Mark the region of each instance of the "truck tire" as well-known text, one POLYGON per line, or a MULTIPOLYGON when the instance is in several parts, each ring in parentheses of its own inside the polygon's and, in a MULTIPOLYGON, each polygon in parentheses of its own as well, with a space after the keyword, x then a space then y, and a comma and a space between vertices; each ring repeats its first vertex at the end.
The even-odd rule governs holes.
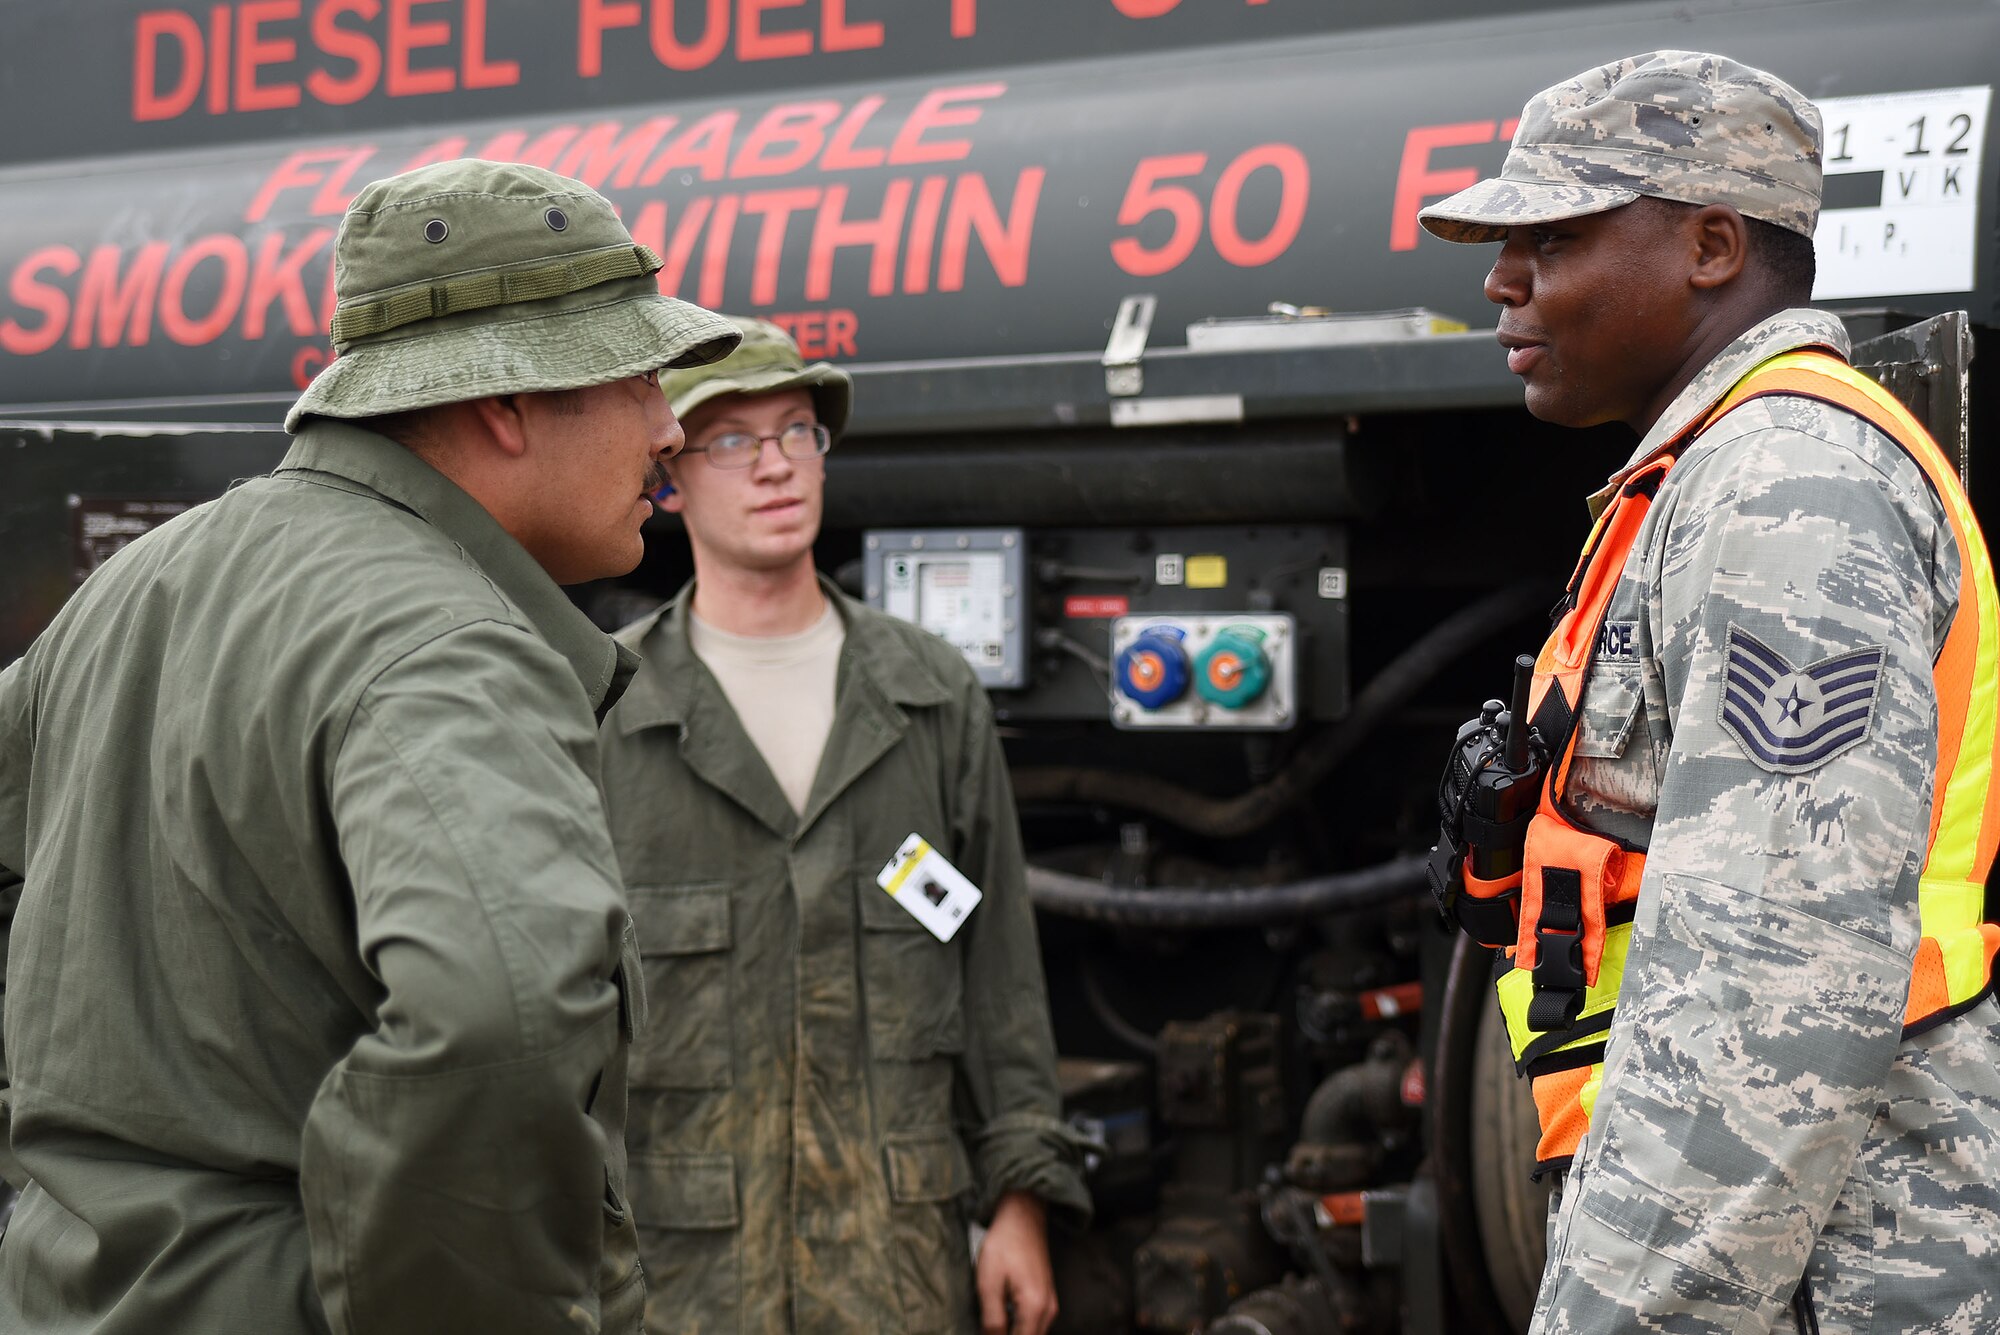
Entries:
POLYGON ((1529 1175, 1540 1131, 1528 1083, 1516 1076, 1502 1017, 1490 994, 1480 1016, 1470 1079, 1471 1184, 1480 1238, 1497 1300, 1512 1329, 1527 1331, 1546 1256, 1546 1218, 1551 1185, 1532 1181, 1529 1175))

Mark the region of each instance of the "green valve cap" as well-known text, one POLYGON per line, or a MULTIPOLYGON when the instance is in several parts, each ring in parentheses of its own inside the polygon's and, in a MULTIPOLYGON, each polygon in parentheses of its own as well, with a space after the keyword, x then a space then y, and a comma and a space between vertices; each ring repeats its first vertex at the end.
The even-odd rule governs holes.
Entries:
POLYGON ((1223 629, 1196 655, 1194 676, 1197 690, 1202 698, 1226 708, 1241 709, 1251 704, 1264 694, 1270 684, 1271 666, 1263 647, 1267 632, 1254 626, 1232 625, 1223 629))

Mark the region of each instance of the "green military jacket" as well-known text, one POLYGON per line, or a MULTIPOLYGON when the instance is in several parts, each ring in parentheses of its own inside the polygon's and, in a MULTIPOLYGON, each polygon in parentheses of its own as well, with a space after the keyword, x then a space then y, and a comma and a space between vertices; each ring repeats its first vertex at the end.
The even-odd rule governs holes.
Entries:
POLYGON ((4 1021, 12 1147, 30 1182, 0 1250, 0 1331, 61 1335, 580 1335, 638 1330, 644 1292, 621 1190, 624 1062, 641 1009, 629 920, 596 789, 595 715, 629 676, 629 658, 583 618, 519 545, 470 497, 399 445, 346 424, 316 421, 278 469, 138 540, 96 573, 0 683, 0 866, 25 879, 10 941, 4 1021))
POLYGON ((804 814, 795 814, 713 677, 690 649, 685 620, 691 593, 620 634, 646 660, 605 728, 603 777, 613 833, 637 922, 648 990, 665 1013, 634 1050, 631 1191, 650 1283, 649 1332, 954 1335, 976 1329, 965 1223, 1011 1189, 1030 1190, 1073 1219, 1089 1208, 1059 1111, 1045 989, 1009 782, 985 695, 958 654, 938 638, 850 601, 826 584, 847 628, 838 668, 835 718, 804 814), (951 943, 938 942, 874 878, 912 831, 921 834, 985 893, 951 943))

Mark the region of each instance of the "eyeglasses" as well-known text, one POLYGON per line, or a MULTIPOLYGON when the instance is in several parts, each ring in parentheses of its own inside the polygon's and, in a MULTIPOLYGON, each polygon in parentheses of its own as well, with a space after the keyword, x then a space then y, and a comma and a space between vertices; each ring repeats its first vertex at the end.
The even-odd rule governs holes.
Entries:
POLYGON ((681 453, 704 453, 711 467, 723 469, 740 469, 752 466, 760 455, 764 443, 775 443, 784 457, 796 461, 803 461, 827 455, 831 444, 831 432, 821 423, 796 422, 788 426, 776 437, 733 432, 718 436, 705 445, 686 447, 681 453))

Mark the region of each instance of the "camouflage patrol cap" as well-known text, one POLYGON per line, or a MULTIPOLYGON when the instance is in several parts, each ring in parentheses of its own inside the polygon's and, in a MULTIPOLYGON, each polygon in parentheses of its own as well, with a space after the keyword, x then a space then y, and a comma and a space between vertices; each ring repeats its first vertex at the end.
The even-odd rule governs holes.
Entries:
POLYGON ((314 379, 287 415, 285 429, 296 432, 307 415, 362 418, 496 395, 587 387, 673 366, 711 362, 729 353, 739 338, 733 325, 702 308, 661 295, 653 276, 662 262, 649 248, 636 244, 605 198, 583 183, 537 167, 460 158, 374 182, 359 192, 342 221, 334 249, 336 304, 330 332, 337 355, 314 379))
POLYGON ((852 397, 852 381, 846 372, 829 362, 806 363, 793 339, 779 326, 759 318, 727 317, 741 336, 741 342, 732 354, 711 364, 674 370, 661 378, 662 388, 676 416, 683 417, 707 401, 726 394, 763 394, 805 388, 812 396, 816 417, 836 438, 848 421, 852 397))
POLYGON ((1819 111, 1807 98, 1777 77, 1719 55, 1667 50, 1616 61, 1543 90, 1527 103, 1499 177, 1484 180, 1419 212, 1424 228, 1448 242, 1484 242, 1504 239, 1506 227, 1560 221, 1620 207, 1644 196, 1695 204, 1731 204, 1744 215, 1811 237, 1820 207, 1822 126, 1819 111))

